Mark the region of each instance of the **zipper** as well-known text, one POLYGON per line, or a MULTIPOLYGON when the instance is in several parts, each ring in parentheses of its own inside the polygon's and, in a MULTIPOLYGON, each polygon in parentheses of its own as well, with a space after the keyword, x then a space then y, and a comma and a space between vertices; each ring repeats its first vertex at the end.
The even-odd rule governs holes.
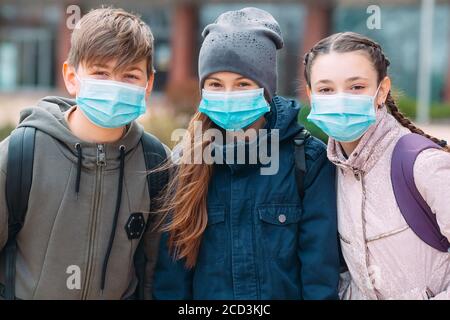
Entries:
POLYGON ((255 276, 256 280, 257 290, 256 294, 257 300, 261 300, 261 295, 260 272, 257 260, 260 250, 258 250, 256 238, 256 223, 254 214, 254 210, 251 211, 252 230, 252 234, 253 254, 253 262, 255 270, 255 276))
POLYGON ((363 238, 365 249, 365 261, 368 281, 367 285, 372 287, 368 289, 373 289, 375 293, 376 298, 379 299, 379 293, 372 282, 371 277, 369 273, 370 262, 369 255, 369 250, 366 239, 366 233, 367 235, 366 226, 366 217, 365 213, 366 199, 366 188, 365 184, 364 175, 362 171, 353 168, 353 172, 356 179, 358 181, 361 183, 362 195, 361 212, 362 220, 362 224, 363 238))
POLYGON ((106 155, 103 144, 99 144, 97 147, 97 163, 95 183, 94 194, 94 204, 92 214, 92 219, 90 225, 89 231, 89 235, 88 258, 87 263, 85 280, 83 286, 81 297, 82 300, 87 300, 88 295, 90 286, 89 285, 91 281, 92 275, 95 242, 97 227, 97 221, 99 213, 99 209, 101 196, 101 191, 103 172, 104 168, 106 165, 106 155))

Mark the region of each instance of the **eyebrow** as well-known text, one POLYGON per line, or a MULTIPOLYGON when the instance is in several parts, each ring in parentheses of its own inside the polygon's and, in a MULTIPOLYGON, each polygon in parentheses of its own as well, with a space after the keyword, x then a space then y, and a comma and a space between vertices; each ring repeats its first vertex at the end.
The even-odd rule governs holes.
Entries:
MULTIPOLYGON (((205 80, 215 80, 220 82, 221 81, 223 80, 215 77, 209 77, 205 80)), ((249 78, 242 76, 239 77, 233 80, 235 81, 244 79, 246 80, 250 80, 249 78)))
POLYGON ((315 83, 316 85, 321 83, 328 84, 333 83, 333 81, 327 79, 323 79, 321 80, 320 80, 315 83))
POLYGON ((369 79, 364 77, 358 76, 353 76, 355 77, 351 77, 347 79, 346 78, 346 82, 352 82, 358 80, 369 80, 369 79))
MULTIPOLYGON (((363 77, 359 76, 355 76, 346 79, 345 82, 352 82, 358 80, 364 80, 368 81, 370 79, 363 77)), ((316 85, 319 84, 323 83, 324 84, 330 84, 334 82, 328 79, 323 79, 321 80, 320 80, 315 83, 316 85)))
POLYGON ((144 70, 143 72, 142 68, 135 66, 136 67, 132 67, 125 69, 125 72, 140 71, 138 72, 144 73, 144 70))
POLYGON ((222 81, 218 78, 212 77, 209 77, 205 80, 211 80, 222 81))
POLYGON ((103 63, 95 63, 91 65, 91 68, 109 68, 109 66, 103 63))

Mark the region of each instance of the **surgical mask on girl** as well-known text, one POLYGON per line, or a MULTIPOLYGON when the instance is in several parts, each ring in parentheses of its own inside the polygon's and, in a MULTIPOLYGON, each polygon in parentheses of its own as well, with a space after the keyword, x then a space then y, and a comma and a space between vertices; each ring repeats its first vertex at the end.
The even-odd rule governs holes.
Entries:
POLYGON ((380 87, 378 87, 374 96, 342 93, 330 95, 321 95, 313 94, 311 101, 311 111, 307 119, 316 125, 330 137, 341 142, 350 142, 358 140, 376 121, 376 114, 374 102, 380 87))
POLYGON ((76 97, 76 101, 77 105, 91 122, 100 127, 109 128, 118 128, 126 125, 130 123, 146 112, 146 104, 145 99, 147 87, 141 87, 139 86, 111 80, 102 80, 87 78, 81 79, 76 75, 80 85, 79 91, 76 97))
POLYGON ((221 92, 202 90, 202 99, 199 106, 199 111, 207 116, 216 124, 222 128, 228 130, 238 130, 249 126, 270 110, 270 106, 265 99, 263 87, 258 89, 227 92, 221 92))

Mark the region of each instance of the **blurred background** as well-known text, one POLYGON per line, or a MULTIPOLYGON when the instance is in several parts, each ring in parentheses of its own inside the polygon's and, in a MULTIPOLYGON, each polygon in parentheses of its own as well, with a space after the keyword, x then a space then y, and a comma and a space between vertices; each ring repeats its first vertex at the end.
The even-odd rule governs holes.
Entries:
POLYGON ((21 108, 33 105, 39 99, 48 95, 58 95, 67 96, 61 76, 61 67, 68 54, 71 30, 68 26, 69 19, 73 19, 73 5, 81 10, 81 15, 102 5, 120 7, 138 14, 149 24, 155 37, 155 67, 157 71, 154 90, 149 102, 149 112, 138 120, 143 123, 147 130, 155 134, 168 145, 174 146, 170 138, 173 129, 185 127, 196 108, 199 100, 197 73, 197 57, 202 40, 201 32, 206 25, 212 22, 223 12, 253 6, 269 11, 280 23, 286 45, 279 53, 278 61, 279 79, 279 94, 301 100, 304 106, 299 119, 318 137, 326 139, 320 131, 305 121, 309 111, 304 89, 302 57, 318 40, 333 33, 343 31, 353 31, 367 35, 380 43, 391 62, 390 74, 401 110, 410 117, 419 121, 422 127, 431 133, 450 142, 450 2, 435 0, 391 0, 387 1, 343 0, 321 0, 236 1, 134 0, 112 1, 80 0, 0 0, 0 141, 17 125, 21 108))

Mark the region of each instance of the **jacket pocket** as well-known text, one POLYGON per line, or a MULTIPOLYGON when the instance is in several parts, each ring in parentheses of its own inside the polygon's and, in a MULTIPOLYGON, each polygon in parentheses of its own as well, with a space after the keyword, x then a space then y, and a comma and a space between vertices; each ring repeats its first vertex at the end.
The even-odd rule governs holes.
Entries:
POLYGON ((259 223, 260 236, 257 242, 262 242, 265 256, 288 259, 293 258, 297 255, 299 223, 302 216, 302 210, 300 205, 294 204, 278 204, 273 205, 262 205, 257 208, 259 223))
POLYGON ((204 264, 208 264, 223 263, 225 257, 227 246, 227 236, 225 218, 225 207, 210 207, 208 210, 208 217, 207 226, 203 234, 199 252, 198 261, 204 264))
POLYGON ((393 236, 398 234, 409 229, 409 226, 407 225, 403 225, 405 226, 398 227, 394 229, 392 229, 388 231, 382 232, 378 234, 371 236, 367 237, 366 241, 367 243, 379 240, 393 236))
POLYGON ((346 244, 351 244, 351 242, 348 238, 344 236, 340 233, 338 233, 339 237, 341 241, 342 244, 342 242, 346 244))

